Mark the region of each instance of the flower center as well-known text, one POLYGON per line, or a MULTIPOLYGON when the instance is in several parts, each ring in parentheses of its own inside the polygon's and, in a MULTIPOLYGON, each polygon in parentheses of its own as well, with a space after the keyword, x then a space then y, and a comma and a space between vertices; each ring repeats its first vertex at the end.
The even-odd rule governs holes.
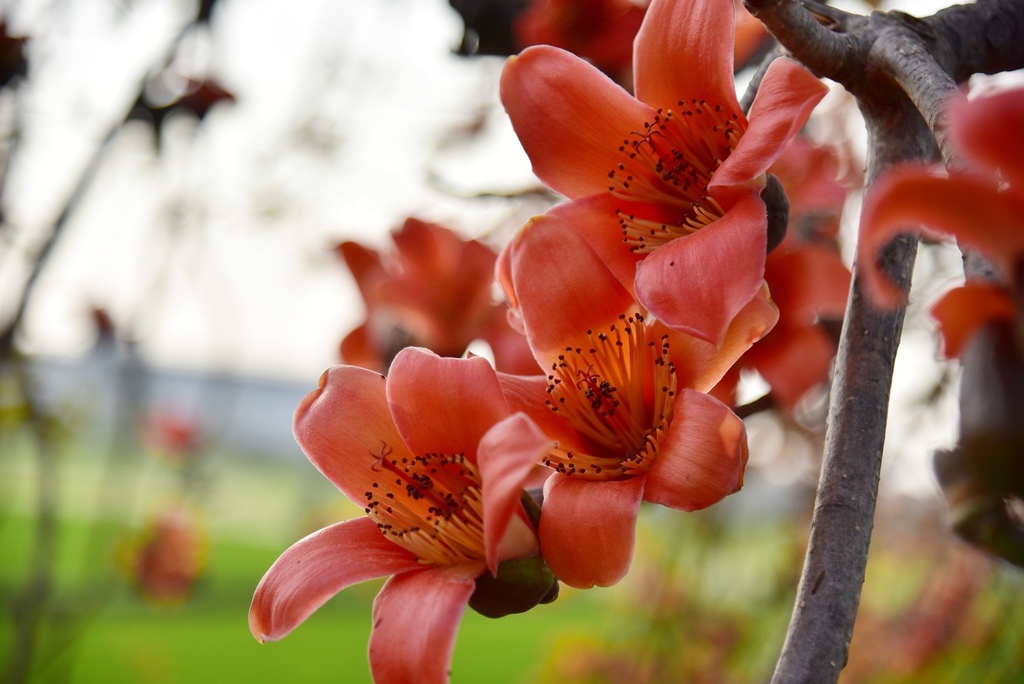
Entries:
POLYGON ((675 400, 677 383, 674 366, 668 359, 669 343, 666 335, 659 341, 651 340, 642 314, 620 315, 619 323, 610 325, 608 332, 587 331, 588 347, 567 347, 552 365, 548 379, 549 407, 562 416, 584 437, 585 449, 569 450, 557 444, 543 462, 561 473, 597 480, 609 480, 632 476, 648 471, 657 456, 659 441, 667 428, 675 400))
POLYGON ((724 213, 716 201, 706 193, 712 175, 733 149, 746 129, 746 119, 726 110, 720 105, 694 99, 689 103, 678 101, 678 111, 659 109, 653 121, 645 123, 643 132, 634 132, 632 139, 625 139, 619 149, 626 158, 609 172, 609 192, 616 197, 631 202, 659 204, 659 215, 639 216, 632 211, 617 210, 624 242, 632 252, 647 253, 676 238, 696 231, 721 217, 724 213))
POLYGON ((376 523, 383 534, 415 555, 425 564, 450 565, 483 560, 485 556, 483 537, 481 481, 478 469, 461 454, 431 454, 409 457, 392 457, 392 450, 383 442, 380 451, 373 455, 376 459, 371 468, 382 473, 382 479, 373 483, 371 491, 366 492, 367 503, 364 510, 376 523))

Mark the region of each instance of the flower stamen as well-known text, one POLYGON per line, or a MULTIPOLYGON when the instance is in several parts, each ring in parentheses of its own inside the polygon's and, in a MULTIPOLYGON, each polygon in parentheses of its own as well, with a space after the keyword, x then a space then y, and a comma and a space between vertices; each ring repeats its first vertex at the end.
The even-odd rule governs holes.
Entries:
POLYGON ((659 342, 650 339, 643 315, 637 312, 630 315, 624 314, 604 332, 587 331, 587 346, 566 347, 552 364, 548 379, 549 407, 566 419, 587 442, 585 451, 567 449, 557 444, 544 460, 545 464, 563 473, 591 479, 607 480, 633 476, 649 470, 657 455, 658 445, 668 425, 675 399, 677 383, 673 364, 668 359, 669 346, 667 335, 659 342))
POLYGON ((747 125, 744 118, 717 105, 694 99, 689 103, 679 100, 677 110, 658 110, 652 122, 645 122, 643 131, 635 131, 618 148, 625 158, 610 171, 608 191, 615 197, 631 203, 639 202, 658 205, 665 214, 658 217, 637 217, 635 211, 617 210, 624 242, 632 252, 647 253, 674 239, 691 233, 722 217, 725 213, 715 200, 708 196, 707 188, 713 174, 736 146, 747 125))
POLYGON ((416 555, 423 564, 448 565, 484 560, 485 556, 483 540, 482 486, 478 469, 461 454, 431 453, 419 456, 392 456, 392 450, 383 443, 379 453, 370 453, 375 458, 370 467, 384 476, 365 493, 367 501, 364 510, 377 524, 382 534, 416 555))

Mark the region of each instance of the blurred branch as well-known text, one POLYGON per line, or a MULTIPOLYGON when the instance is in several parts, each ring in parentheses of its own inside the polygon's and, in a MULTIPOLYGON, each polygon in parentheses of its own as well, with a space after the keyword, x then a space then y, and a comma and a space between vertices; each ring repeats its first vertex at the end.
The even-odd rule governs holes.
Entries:
MULTIPOLYGON (((746 6, 791 53, 817 75, 839 82, 857 98, 869 130, 869 183, 891 165, 909 161, 934 162, 941 151, 947 160, 956 160, 945 139, 943 113, 949 98, 957 94, 956 84, 975 72, 992 73, 1024 65, 1024 4, 1010 0, 993 0, 980 5, 950 8, 924 20, 897 12, 856 16, 810 0, 746 0, 746 6)), ((874 514, 894 361, 905 310, 879 311, 864 296, 857 263, 836 361, 824 456, 807 553, 789 628, 772 682, 835 682, 845 665, 864 578, 874 514)), ((917 244, 906 236, 895 239, 878 258, 901 289, 907 292, 917 244)))
POLYGON ((22 322, 40 276, 49 260, 54 248, 63 234, 68 221, 87 192, 101 165, 111 142, 124 125, 136 112, 139 102, 143 100, 147 82, 153 72, 169 65, 183 40, 197 25, 208 22, 216 0, 203 0, 197 7, 196 14, 186 22, 168 46, 159 62, 145 74, 137 89, 138 95, 123 117, 115 121, 83 170, 76 185, 69 196, 41 246, 33 257, 13 316, 0 329, 0 358, 7 358, 12 354, 16 333, 22 322))
POLYGON ((53 592, 53 568, 57 542, 57 516, 59 481, 57 475, 56 425, 52 417, 43 412, 31 392, 23 358, 4 363, 3 372, 13 372, 18 378, 18 383, 24 392, 24 401, 28 409, 27 426, 34 436, 37 452, 36 524, 29 569, 29 582, 21 594, 15 598, 12 613, 14 629, 10 666, 3 680, 16 684, 30 679, 33 656, 37 649, 40 627, 46 615, 53 592))

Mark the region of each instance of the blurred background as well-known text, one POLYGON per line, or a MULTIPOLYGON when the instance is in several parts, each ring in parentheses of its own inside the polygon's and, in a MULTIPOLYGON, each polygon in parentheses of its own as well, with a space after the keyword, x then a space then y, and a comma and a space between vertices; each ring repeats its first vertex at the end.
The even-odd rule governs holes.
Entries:
MULTIPOLYGON (((384 369, 397 349, 413 343, 458 356, 468 348, 509 369, 522 369, 522 350, 502 326, 503 308, 489 280, 495 254, 517 227, 558 200, 536 181, 496 95, 503 58, 534 42, 563 42, 629 88, 629 44, 643 14, 643 1, 591 0, 585 13, 569 0, 244 0, 10 0, 3 4, 0 70, 0 681, 20 682, 370 681, 365 656, 375 582, 345 590, 282 642, 259 646, 246 627, 249 601, 260 576, 289 544, 321 526, 361 514, 308 463, 291 438, 291 413, 325 368, 343 360, 384 369), (486 304, 469 314, 450 306, 482 291, 486 304), (394 296, 422 291, 412 304, 394 296)), ((827 382, 782 402, 752 363, 739 378, 734 401, 749 423, 751 462, 744 491, 708 511, 685 515, 658 507, 644 508, 634 569, 618 587, 584 592, 564 590, 556 603, 495 622, 467 612, 452 661, 454 682, 750 682, 767 680, 782 643, 804 551, 824 432, 827 382)), ((958 541, 947 530, 947 507, 931 473, 931 455, 956 439, 956 368, 942 361, 924 307, 959 277, 959 254, 949 248, 926 247, 919 259, 910 315, 899 358, 873 553, 845 682, 1009 682, 1024 666, 1024 601, 1019 574, 958 541)), ((855 237, 864 134, 850 99, 833 91, 808 126, 807 145, 829 140, 825 179, 835 201, 799 212, 800 177, 787 184, 795 214, 848 265, 855 237)), ((764 35, 741 21, 736 36, 739 83, 745 84, 766 46, 764 35)), ((910 12, 931 13, 935 2, 898 4, 910 12)), ((822 314, 820 329, 829 336, 839 322, 822 314)))

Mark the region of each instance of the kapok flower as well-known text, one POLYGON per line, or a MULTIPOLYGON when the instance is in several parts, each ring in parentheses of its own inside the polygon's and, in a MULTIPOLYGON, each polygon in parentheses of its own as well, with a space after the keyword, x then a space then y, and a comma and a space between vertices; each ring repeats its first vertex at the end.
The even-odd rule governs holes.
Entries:
POLYGON ((1024 127, 1024 89, 1015 89, 970 101, 958 100, 949 113, 951 139, 971 169, 946 173, 922 166, 905 166, 891 170, 881 177, 867 196, 862 214, 858 251, 868 293, 881 305, 892 307, 900 304, 901 294, 877 263, 877 253, 897 233, 915 233, 934 239, 955 238, 960 247, 980 253, 996 268, 998 282, 972 281, 948 293, 931 309, 942 331, 946 356, 958 357, 973 334, 991 320, 1010 320, 1021 315, 1024 259, 1024 141, 1004 133, 1024 127))
MULTIPOLYGON (((633 552, 635 523, 641 499, 688 511, 707 507, 740 488, 748 452, 743 423, 726 405, 706 394, 745 350, 773 327, 779 313, 764 292, 750 300, 731 322, 720 346, 672 329, 647 314, 578 233, 557 216, 545 215, 535 219, 518 233, 499 264, 498 278, 547 377, 500 376, 511 409, 525 412, 553 440, 543 462, 556 471, 545 483, 544 506, 539 530, 541 549, 548 564, 559 579, 575 587, 615 584, 627 572, 633 552)), ((704 277, 724 293, 731 272, 711 264, 704 266, 704 277)))
POLYGON ((852 275, 840 258, 836 238, 849 180, 839 178, 839 161, 834 148, 817 145, 799 135, 783 152, 770 171, 780 179, 790 200, 790 225, 783 242, 767 256, 764 277, 781 314, 778 323, 766 337, 748 350, 715 391, 716 396, 729 398, 730 404, 741 368, 755 368, 770 386, 774 406, 789 413, 805 393, 826 380, 837 347, 834 337, 819 324, 824 321, 842 321, 852 275))
POLYGON ((551 188, 573 200, 554 211, 570 219, 614 273, 651 313, 667 324, 717 344, 732 319, 761 289, 767 242, 767 211, 759 196, 766 183, 766 171, 828 89, 795 61, 778 58, 766 72, 748 119, 739 109, 733 75, 733 35, 735 16, 733 0, 653 0, 634 44, 635 98, 591 66, 567 52, 545 46, 531 47, 507 62, 501 78, 501 98, 538 177, 551 188), (734 278, 726 294, 709 292, 694 275, 708 261, 729 265, 734 278), (682 300, 705 302, 697 310, 682 300))
POLYGON ((444 359, 422 349, 408 348, 397 354, 387 379, 362 367, 336 366, 322 375, 319 389, 307 395, 296 412, 294 430, 298 442, 313 464, 352 500, 364 504, 366 516, 326 527, 291 546, 270 568, 256 589, 249 615, 250 630, 259 641, 281 639, 339 590, 375 577, 391 576, 375 599, 369 649, 370 668, 377 683, 446 681, 457 627, 466 606, 479 599, 485 613, 492 616, 523 611, 547 599, 555 583, 539 557, 537 535, 520 502, 522 484, 550 442, 523 415, 510 415, 494 371, 485 359, 444 359), (529 571, 533 581, 502 585, 504 562, 529 571))
POLYGON ((159 510, 134 539, 127 541, 120 546, 118 553, 121 564, 147 600, 159 604, 177 604, 186 601, 206 565, 207 539, 195 512, 185 504, 174 503, 159 510))
POLYGON ((423 346, 442 356, 460 357, 473 340, 484 339, 491 345, 498 369, 510 372, 534 372, 525 339, 509 328, 506 321, 506 306, 493 300, 492 289, 495 252, 476 240, 465 240, 443 226, 409 218, 392 236, 396 249, 393 255, 383 255, 356 242, 343 242, 336 248, 354 277, 367 309, 366 321, 344 338, 340 350, 343 362, 383 372, 400 349, 407 346, 423 346))

